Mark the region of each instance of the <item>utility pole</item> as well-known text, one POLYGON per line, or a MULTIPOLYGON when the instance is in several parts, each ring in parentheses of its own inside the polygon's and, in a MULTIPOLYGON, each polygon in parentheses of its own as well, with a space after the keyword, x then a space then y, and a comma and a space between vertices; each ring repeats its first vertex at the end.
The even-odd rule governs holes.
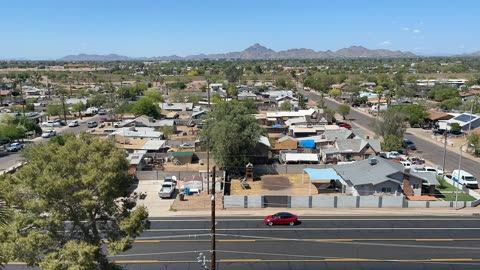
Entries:
POLYGON ((207 137, 207 194, 210 194, 210 175, 209 158, 210 150, 209 137, 207 137))
POLYGON ((211 210, 211 270, 215 270, 216 268, 216 255, 215 248, 216 250, 215 241, 215 227, 216 223, 215 218, 215 186, 215 182, 216 166, 213 166, 213 181, 212 179, 213 185, 212 189, 211 210))
POLYGON ((443 166, 442 168, 443 172, 442 179, 445 179, 446 167, 445 169, 446 163, 446 153, 447 147, 446 149, 447 145, 447 131, 445 128, 444 135, 444 147, 443 162, 443 166))

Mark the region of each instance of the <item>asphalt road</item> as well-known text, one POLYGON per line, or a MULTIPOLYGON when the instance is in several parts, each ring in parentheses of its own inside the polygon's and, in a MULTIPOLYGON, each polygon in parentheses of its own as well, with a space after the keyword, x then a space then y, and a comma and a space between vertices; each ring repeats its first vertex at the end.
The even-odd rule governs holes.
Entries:
MULTIPOLYGON (((278 226, 268 227, 263 224, 263 217, 239 217, 217 218, 216 237, 217 269, 340 269, 480 269, 480 217, 324 217, 300 217, 301 223, 295 226, 278 226)), ((196 258, 201 252, 206 256, 206 264, 209 265, 210 253, 210 218, 182 217, 180 218, 151 218, 151 228, 143 233, 135 242, 131 250, 108 258, 129 269, 148 270, 146 269, 202 269, 196 258)), ((24 265, 10 265, 5 269, 29 269, 24 265)))
MULTIPOLYGON (((409 218, 371 217, 354 218, 304 217, 298 226, 275 226, 271 228, 263 225, 263 217, 217 218, 217 269, 388 269, 426 269, 430 266, 439 269, 480 269, 480 230, 478 226, 480 218, 472 217, 468 218, 436 217, 409 218), (465 263, 471 264, 466 268, 465 263)), ((210 242, 209 243, 210 223, 206 218, 164 218, 152 220, 151 229, 141 235, 130 251, 111 258, 129 269, 201 269, 196 258, 201 251, 209 258, 210 242)))
MULTIPOLYGON (((13 152, 9 153, 4 151, 5 152, 0 152, 0 171, 10 168, 15 165, 21 161, 21 156, 19 152, 13 152)), ((57 131, 57 135, 67 133, 80 134, 80 133, 88 130, 86 122, 89 121, 99 121, 100 116, 96 115, 95 116, 87 118, 84 117, 81 121, 80 125, 77 127, 71 127, 73 128, 67 127, 55 128, 57 131)), ((36 138, 34 142, 37 143, 47 142, 50 138, 44 138, 38 137, 40 138, 36 138)), ((43 128, 44 130, 49 128, 43 128)))
MULTIPOLYGON (((424 158, 439 166, 443 165, 444 148, 438 145, 420 138, 412 134, 406 133, 405 137, 413 141, 417 147, 417 153, 424 158)), ((373 132, 374 132, 371 127, 374 120, 374 117, 363 114, 352 109, 347 117, 352 119, 353 126, 359 127, 359 125, 373 132)), ((462 169, 473 174, 478 179, 480 179, 480 167, 478 163, 464 156, 461 163, 462 169)), ((447 149, 446 160, 446 171, 452 171, 459 168, 458 166, 460 155, 447 149)), ((299 91, 301 92, 310 99, 318 102, 319 98, 318 94, 311 92, 299 91)), ((328 99, 323 99, 326 106, 332 109, 336 109, 339 104, 328 99)))

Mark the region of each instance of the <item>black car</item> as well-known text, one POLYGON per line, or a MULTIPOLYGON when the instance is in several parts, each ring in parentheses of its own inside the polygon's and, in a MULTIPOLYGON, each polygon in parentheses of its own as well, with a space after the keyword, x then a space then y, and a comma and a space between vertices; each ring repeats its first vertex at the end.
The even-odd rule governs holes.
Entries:
POLYGON ((408 139, 404 139, 403 142, 403 147, 408 150, 415 150, 417 149, 415 145, 412 141, 408 139))

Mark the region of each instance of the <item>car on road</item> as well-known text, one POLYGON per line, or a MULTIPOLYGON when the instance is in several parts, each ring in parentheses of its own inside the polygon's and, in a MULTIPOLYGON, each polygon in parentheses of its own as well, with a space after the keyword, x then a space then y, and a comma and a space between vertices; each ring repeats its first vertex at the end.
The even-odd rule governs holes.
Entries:
POLYGON ((79 126, 79 124, 78 120, 72 120, 68 125, 68 127, 75 127, 79 126))
POLYGON ((49 138, 55 136, 56 136, 56 131, 54 130, 47 130, 43 132, 41 136, 43 138, 49 138))
POLYGON ((10 145, 6 147, 6 150, 9 152, 16 152, 21 150, 24 146, 23 144, 19 143, 11 143, 10 145))
POLYGON ((42 122, 41 126, 44 127, 60 127, 61 125, 61 123, 60 122, 48 121, 46 122, 42 122))
POLYGON ((89 128, 93 128, 98 126, 98 123, 95 121, 91 121, 87 123, 87 127, 89 128))
POLYGON ((409 139, 404 139, 403 142, 403 147, 408 150, 417 150, 417 149, 414 143, 409 139))
POLYGON ((293 226, 297 224, 298 222, 298 216, 288 212, 278 212, 278 213, 265 217, 264 222, 264 224, 269 226, 278 225, 288 225, 293 226))

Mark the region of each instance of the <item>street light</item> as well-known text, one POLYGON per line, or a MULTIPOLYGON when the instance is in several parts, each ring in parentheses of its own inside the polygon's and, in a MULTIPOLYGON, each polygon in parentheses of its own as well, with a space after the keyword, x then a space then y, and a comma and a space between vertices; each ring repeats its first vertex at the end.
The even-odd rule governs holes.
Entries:
MULTIPOLYGON (((455 198, 455 209, 458 210, 458 206, 457 208, 458 202, 458 188, 459 182, 461 175, 461 163, 462 159, 463 147, 467 145, 472 146, 474 145, 466 143, 460 146, 460 153, 458 169, 457 179, 455 181, 455 177, 452 177, 452 180, 456 182, 455 189, 456 187, 455 198)), ((445 169, 444 170, 445 172, 445 169)))

